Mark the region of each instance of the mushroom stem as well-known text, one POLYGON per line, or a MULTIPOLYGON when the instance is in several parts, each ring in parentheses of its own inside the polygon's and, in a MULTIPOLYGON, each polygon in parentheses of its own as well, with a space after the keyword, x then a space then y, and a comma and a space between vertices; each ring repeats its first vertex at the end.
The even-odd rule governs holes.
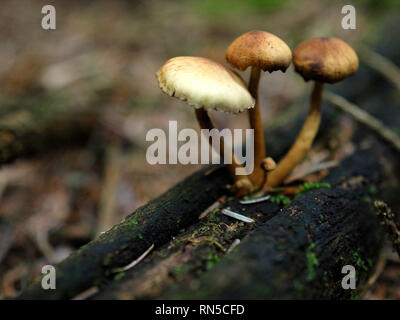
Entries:
POLYGON ((268 174, 266 185, 267 189, 281 185, 284 180, 301 161, 309 150, 318 131, 321 119, 321 109, 322 97, 323 83, 319 82, 315 82, 311 97, 309 112, 301 130, 293 145, 283 158, 277 165, 274 171, 268 174))
MULTIPOLYGON (((240 175, 236 175, 236 168, 241 168, 243 167, 237 160, 233 151, 232 152, 232 164, 228 164, 227 167, 230 174, 234 181, 234 188, 237 196, 246 195, 252 188, 252 184, 248 177, 240 175)), ((209 116, 207 111, 203 108, 195 109, 195 114, 198 122, 201 129, 206 129, 211 130, 215 128, 209 116)), ((225 159, 225 151, 224 140, 222 136, 220 139, 220 150, 215 150, 220 153, 221 159, 225 159)), ((209 142, 212 147, 212 141, 210 136, 209 142)))
POLYGON ((258 99, 258 90, 260 75, 260 69, 257 67, 251 67, 251 74, 248 87, 248 90, 255 100, 255 105, 253 109, 249 109, 249 119, 251 127, 254 131, 254 169, 249 177, 256 189, 262 187, 266 177, 266 172, 262 169, 261 164, 266 156, 263 127, 258 99))

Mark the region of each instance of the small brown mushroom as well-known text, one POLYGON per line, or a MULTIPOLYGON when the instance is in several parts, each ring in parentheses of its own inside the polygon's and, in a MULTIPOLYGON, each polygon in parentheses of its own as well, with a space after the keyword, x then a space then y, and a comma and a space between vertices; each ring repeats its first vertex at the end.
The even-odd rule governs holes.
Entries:
POLYGON ((285 42, 278 37, 270 33, 256 30, 245 33, 233 41, 226 51, 226 59, 232 66, 242 71, 251 66, 251 74, 248 87, 250 93, 256 100, 256 104, 254 108, 249 110, 249 119, 251 127, 254 131, 254 143, 255 147, 254 154, 255 169, 250 176, 250 178, 256 188, 260 188, 264 184, 266 177, 266 173, 261 167, 261 163, 266 155, 263 129, 258 100, 258 88, 260 76, 260 70, 271 72, 280 70, 284 73, 292 61, 292 54, 290 49, 285 42))
MULTIPOLYGON (((214 129, 214 125, 209 117, 207 110, 212 109, 229 113, 237 113, 254 107, 255 102, 246 87, 242 79, 233 72, 221 65, 209 59, 198 57, 176 57, 167 61, 156 73, 159 85, 162 91, 170 96, 178 98, 185 101, 195 109, 195 114, 201 129, 214 129)), ((252 190, 252 184, 247 176, 240 175, 236 175, 236 169, 242 167, 232 151, 232 164, 228 166, 229 171, 235 182, 234 190, 238 196, 246 194, 252 190)), ((224 142, 221 136, 220 145, 220 150, 215 150, 220 153, 222 159, 224 159, 224 142)))
POLYGON ((293 52, 293 61, 295 66, 295 70, 303 77, 305 81, 311 80, 315 81, 311 97, 309 112, 301 130, 296 140, 289 151, 277 165, 274 171, 268 175, 267 187, 275 187, 281 184, 284 180, 304 157, 309 150, 318 131, 321 119, 322 92, 324 83, 335 83, 344 79, 350 76, 356 72, 358 68, 358 57, 354 50, 342 40, 335 38, 313 38, 298 45, 293 52))

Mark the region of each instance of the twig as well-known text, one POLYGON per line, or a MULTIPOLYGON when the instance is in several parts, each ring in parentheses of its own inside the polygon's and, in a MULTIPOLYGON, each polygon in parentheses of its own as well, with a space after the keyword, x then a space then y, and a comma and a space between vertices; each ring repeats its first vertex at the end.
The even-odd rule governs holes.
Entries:
POLYGON ((360 295, 359 293, 359 297, 364 297, 367 293, 372 287, 375 283, 376 281, 382 273, 386 265, 386 259, 382 254, 379 258, 378 263, 377 263, 374 271, 370 278, 369 278, 367 282, 362 289, 360 295))
POLYGON ((391 210, 385 202, 378 200, 374 201, 374 205, 377 210, 377 215, 381 218, 382 222, 387 228, 389 234, 393 243, 393 245, 397 252, 400 257, 400 229, 396 222, 396 216, 391 210))
POLYGON ((70 300, 86 300, 91 297, 98 293, 99 292, 99 288, 97 286, 93 286, 86 290, 85 290, 74 297, 70 300))
POLYGON ((205 237, 194 238, 190 238, 186 240, 189 242, 195 244, 199 244, 204 242, 208 242, 215 245, 216 246, 223 252, 226 252, 226 249, 216 240, 212 237, 203 236, 205 237))
POLYGON ((228 254, 234 250, 232 249, 235 249, 240 243, 241 242, 240 239, 235 239, 234 241, 228 249, 226 253, 228 254))
POLYGON ((380 73, 388 79, 400 90, 400 69, 392 61, 378 53, 368 48, 364 47, 359 50, 359 52, 362 60, 369 66, 375 70, 380 73))
POLYGON ((35 233, 35 241, 39 250, 45 257, 49 262, 53 263, 55 262, 53 258, 54 256, 54 249, 50 243, 49 240, 49 229, 45 228, 42 230, 36 230, 35 233))
POLYGON ((332 168, 337 166, 338 165, 338 161, 334 160, 328 160, 330 161, 326 161, 315 164, 316 165, 311 165, 300 172, 293 172, 293 173, 289 175, 289 177, 285 179, 284 184, 288 184, 294 181, 299 180, 311 174, 322 171, 323 170, 332 168))
POLYGON ((364 124, 373 130, 389 143, 400 153, 400 137, 393 131, 387 127, 378 119, 366 112, 361 109, 356 105, 351 103, 347 100, 339 95, 335 94, 328 91, 323 94, 327 100, 334 105, 353 116, 356 120, 364 124))
POLYGON ((245 216, 232 211, 228 209, 223 209, 222 212, 223 214, 231 217, 244 222, 249 223, 253 223, 256 222, 252 219, 245 216))
POLYGON ((270 199, 270 195, 265 196, 252 199, 246 200, 241 200, 240 203, 243 204, 251 204, 258 203, 269 200, 270 199))
POLYGON ((211 205, 205 210, 200 214, 199 219, 201 219, 205 218, 208 214, 210 212, 219 207, 219 205, 225 201, 226 197, 227 196, 222 196, 215 202, 211 205))
POLYGON ((113 273, 115 273, 124 272, 134 267, 146 257, 154 247, 154 244, 152 244, 139 258, 133 261, 129 264, 123 267, 115 268, 110 271, 113 273))
POLYGON ((100 198, 98 218, 97 233, 99 234, 104 231, 110 229, 114 224, 118 222, 116 214, 117 198, 117 186, 119 182, 120 178, 120 152, 117 146, 111 144, 107 147, 106 154, 107 152, 106 159, 104 177, 103 185, 101 190, 101 194, 100 198))

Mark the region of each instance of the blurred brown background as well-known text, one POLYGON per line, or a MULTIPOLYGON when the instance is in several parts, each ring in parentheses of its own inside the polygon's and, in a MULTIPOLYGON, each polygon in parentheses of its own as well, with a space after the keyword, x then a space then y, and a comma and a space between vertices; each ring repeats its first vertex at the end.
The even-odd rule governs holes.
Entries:
MULTIPOLYGON (((192 111, 184 103, 160 93, 154 73, 169 58, 182 55, 205 56, 226 65, 224 52, 232 40, 244 32, 255 29, 269 31, 284 39, 292 49, 300 42, 314 36, 338 36, 356 47, 377 43, 381 25, 399 10, 399 0, 344 1, 237 0, 167 1, 158 0, 140 1, 55 1, 1 0, 0 8, 0 125, 23 130, 42 131, 52 122, 72 122, 84 116, 89 118, 90 132, 68 143, 68 139, 59 145, 43 146, 43 151, 0 167, 0 298, 15 297, 29 280, 38 275, 43 264, 56 263, 137 208, 164 191, 198 168, 193 165, 150 166, 146 161, 145 154, 148 144, 145 140, 146 131, 153 128, 161 128, 167 131, 169 120, 178 120, 178 128, 197 127, 192 111), (41 7, 46 4, 54 5, 57 11, 57 30, 46 31, 41 28, 41 7), (346 4, 353 4, 357 10, 357 30, 343 30, 341 26, 341 7, 346 4)), ((266 125, 273 123, 276 114, 285 110, 286 106, 300 96, 308 94, 310 87, 291 68, 285 74, 278 72, 262 76, 260 91, 263 117, 266 125)), ((375 285, 366 298, 400 298, 399 267, 386 270, 382 280, 375 285)), ((235 117, 212 113, 218 126, 247 127, 246 114, 235 117)), ((69 127, 65 134, 74 134, 69 127)), ((241 75, 247 80, 248 71, 241 75)))

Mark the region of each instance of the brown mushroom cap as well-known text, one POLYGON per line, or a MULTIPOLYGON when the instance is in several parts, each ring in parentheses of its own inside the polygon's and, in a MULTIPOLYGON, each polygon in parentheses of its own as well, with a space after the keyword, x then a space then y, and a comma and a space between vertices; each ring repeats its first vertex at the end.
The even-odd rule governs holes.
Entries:
POLYGON ((295 70, 303 77, 305 81, 312 80, 321 82, 332 83, 340 81, 356 72, 359 64, 357 55, 351 47, 342 40, 335 38, 313 38, 303 42, 296 47, 293 53, 293 61, 295 66, 295 70))
POLYGON ((254 107, 255 102, 246 87, 242 79, 229 69, 209 59, 198 57, 176 57, 169 60, 158 70, 156 74, 161 90, 167 94, 188 102, 188 104, 196 108, 213 109, 230 113, 237 113, 254 107))
POLYGON ((262 31, 255 30, 246 33, 235 39, 228 48, 226 52, 226 59, 232 66, 242 71, 249 67, 257 67, 265 71, 272 72, 278 70, 285 72, 292 60, 292 54, 290 49, 286 43, 278 37, 270 33, 262 31))

